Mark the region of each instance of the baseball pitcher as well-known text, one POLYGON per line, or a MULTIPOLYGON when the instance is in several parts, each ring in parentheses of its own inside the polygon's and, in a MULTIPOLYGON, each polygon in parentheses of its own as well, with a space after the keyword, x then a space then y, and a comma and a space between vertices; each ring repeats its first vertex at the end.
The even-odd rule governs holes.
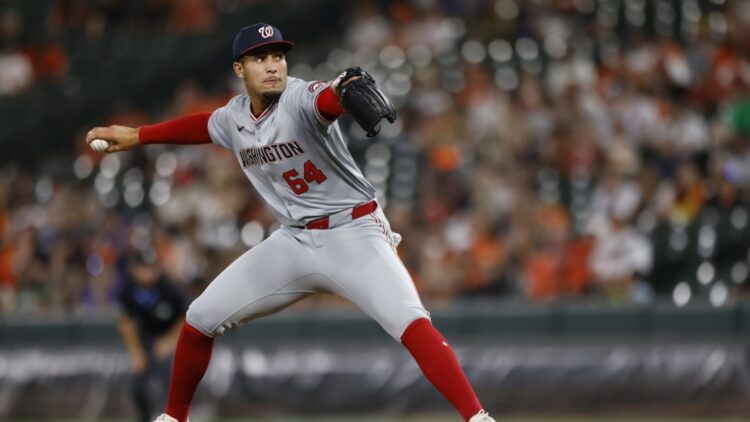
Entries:
POLYGON ((211 113, 192 114, 167 122, 135 128, 115 126, 93 128, 87 135, 89 145, 104 143, 106 152, 115 152, 153 143, 188 144, 215 143, 234 152, 240 166, 282 226, 227 267, 189 307, 176 349, 166 411, 156 419, 160 422, 187 422, 189 407, 197 387, 208 366, 215 337, 244 323, 279 311, 311 295, 327 291, 347 298, 382 326, 385 331, 408 349, 429 381, 453 404, 466 422, 495 422, 483 409, 448 343, 432 324, 411 279, 395 251, 401 236, 392 232, 371 184, 366 180, 347 149, 336 119, 348 112, 370 137, 377 135, 382 118, 392 122, 396 118, 393 106, 377 87, 372 77, 358 67, 349 69, 330 82, 307 82, 287 75, 286 54, 295 44, 283 39, 281 32, 271 25, 260 23, 241 28, 233 43, 233 72, 242 80, 247 91, 211 113))

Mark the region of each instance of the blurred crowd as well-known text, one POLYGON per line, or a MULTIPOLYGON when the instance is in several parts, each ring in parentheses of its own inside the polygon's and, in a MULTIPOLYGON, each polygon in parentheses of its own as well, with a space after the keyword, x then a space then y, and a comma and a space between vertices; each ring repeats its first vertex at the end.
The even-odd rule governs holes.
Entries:
MULTIPOLYGON (((288 57, 290 75, 310 79, 329 79, 346 66, 357 63, 372 73, 399 108, 399 119, 372 141, 345 117, 341 123, 350 140, 350 149, 375 188, 395 231, 405 236, 398 250, 429 307, 471 297, 514 298, 543 303, 570 300, 646 304, 663 298, 681 306, 697 300, 721 306, 746 296, 750 251, 748 193, 750 170, 750 2, 724 0, 575 0, 521 1, 396 0, 355 2, 341 16, 336 47, 324 52, 320 62, 295 61, 295 49, 288 57)), ((81 127, 73 139, 63 139, 75 152, 63 157, 42 157, 34 170, 6 160, 0 167, 0 310, 19 313, 84 313, 110 310, 123 276, 120 263, 132 250, 147 251, 170 278, 195 297, 234 258, 263 239, 278 227, 229 152, 214 146, 177 147, 153 146, 126 153, 101 156, 88 150, 82 141, 87 127, 81 127)), ((48 32, 141 27, 149 30, 210 32, 222 22, 211 1, 140 1, 151 6, 134 15, 117 10, 124 2, 102 2, 98 9, 86 9, 87 2, 59 1, 50 9, 48 32)), ((129 107, 96 124, 139 125, 220 106, 242 89, 228 66, 209 89, 186 78, 156 114, 129 107)), ((18 95, 41 74, 66 72, 64 47, 47 47, 41 59, 13 43, 16 14, 7 9, 0 24, 0 97, 18 95)), ((315 49, 300 38, 297 49, 315 49)), ((284 22, 271 22, 285 31, 284 22)))
POLYGON ((0 96, 18 95, 37 81, 47 79, 64 79, 69 70, 68 46, 63 41, 66 35, 80 33, 89 38, 101 37, 105 31, 119 30, 137 33, 150 32, 156 36, 163 31, 174 33, 205 33, 215 26, 217 15, 215 4, 209 0, 153 0, 133 2, 118 0, 93 1, 79 0, 58 0, 50 2, 42 1, 30 6, 47 12, 43 22, 36 25, 24 21, 24 16, 17 7, 21 3, 8 1, 6 7, 1 9, 0 20, 0 96))

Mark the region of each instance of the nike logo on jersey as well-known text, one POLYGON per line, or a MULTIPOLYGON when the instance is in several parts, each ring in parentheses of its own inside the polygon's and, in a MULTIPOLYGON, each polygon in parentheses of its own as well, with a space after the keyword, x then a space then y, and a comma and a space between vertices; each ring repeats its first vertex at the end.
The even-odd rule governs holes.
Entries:
POLYGON ((244 126, 239 126, 238 124, 237 128, 238 132, 241 132, 244 128, 246 126, 242 125, 244 126))

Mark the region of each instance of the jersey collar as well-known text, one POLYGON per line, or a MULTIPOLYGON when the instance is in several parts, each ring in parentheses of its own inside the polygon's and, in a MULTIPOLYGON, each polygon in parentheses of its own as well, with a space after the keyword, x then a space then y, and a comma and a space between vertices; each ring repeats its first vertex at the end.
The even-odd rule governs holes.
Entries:
POLYGON ((250 104, 248 103, 250 117, 252 121, 252 122, 257 123, 264 119, 271 112, 273 108, 274 109, 278 102, 278 100, 276 100, 270 105, 258 116, 257 117, 253 114, 252 109, 250 104))

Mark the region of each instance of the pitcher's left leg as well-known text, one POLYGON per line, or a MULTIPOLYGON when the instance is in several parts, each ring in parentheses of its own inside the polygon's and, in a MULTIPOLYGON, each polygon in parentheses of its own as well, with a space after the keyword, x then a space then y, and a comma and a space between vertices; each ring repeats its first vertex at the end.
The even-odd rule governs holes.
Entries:
POLYGON ((350 300, 382 326, 391 336, 400 341, 410 352, 426 377, 454 406, 466 421, 491 421, 482 408, 451 347, 434 327, 429 319, 429 315, 423 306, 410 276, 392 247, 392 236, 383 218, 371 217, 375 219, 372 227, 361 220, 344 230, 333 230, 327 238, 326 249, 322 261, 326 274, 332 281, 334 292, 350 300))

